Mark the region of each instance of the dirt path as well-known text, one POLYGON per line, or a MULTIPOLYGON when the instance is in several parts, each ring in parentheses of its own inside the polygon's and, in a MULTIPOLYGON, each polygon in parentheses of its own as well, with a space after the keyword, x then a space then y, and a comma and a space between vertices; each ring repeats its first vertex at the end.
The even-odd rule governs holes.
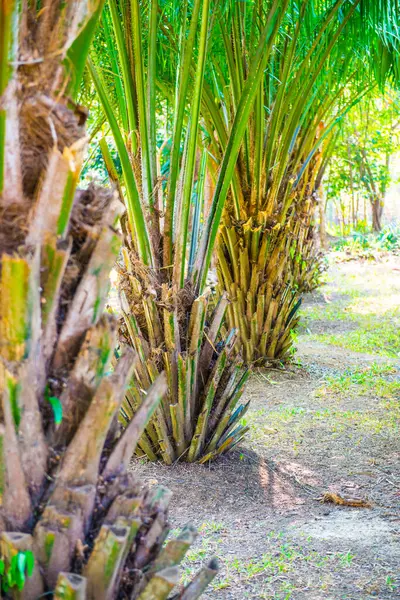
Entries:
POLYGON ((258 599, 295 600, 390 599, 400 597, 400 376, 397 368, 400 355, 400 274, 394 260, 381 264, 348 263, 330 268, 327 286, 304 302, 302 330, 297 342, 297 365, 283 372, 272 370, 255 373, 246 393, 252 402, 247 418, 252 433, 239 451, 210 467, 181 465, 171 468, 138 462, 136 468, 148 482, 167 485, 174 492, 176 500, 172 507, 172 524, 175 529, 191 520, 200 528, 200 536, 186 563, 186 577, 214 553, 221 559, 221 572, 213 588, 203 597, 230 600, 258 599), (371 508, 342 507, 318 501, 327 492, 369 500, 371 508))

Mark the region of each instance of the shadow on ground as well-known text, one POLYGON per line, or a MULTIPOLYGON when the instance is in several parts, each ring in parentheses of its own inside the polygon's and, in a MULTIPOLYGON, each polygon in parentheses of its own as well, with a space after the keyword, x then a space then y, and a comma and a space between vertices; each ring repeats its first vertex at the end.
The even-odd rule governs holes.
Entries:
POLYGON ((298 363, 283 371, 260 371, 255 373, 246 393, 252 405, 246 417, 251 433, 240 449, 210 466, 180 464, 171 468, 136 460, 133 468, 151 485, 160 484, 170 487, 175 498, 171 508, 171 524, 175 530, 190 521, 200 528, 199 539, 187 558, 184 578, 194 572, 207 557, 215 554, 221 559, 221 572, 213 588, 203 597, 225 600, 264 599, 287 600, 363 600, 369 598, 388 600, 399 598, 400 528, 400 380, 398 366, 400 339, 398 331, 398 307, 386 302, 388 297, 397 298, 400 293, 400 275, 390 262, 366 266, 354 263, 331 267, 328 277, 330 281, 322 292, 304 303, 302 332, 298 340, 298 363), (319 499, 328 491, 347 497, 368 499, 373 507, 360 509, 321 503, 319 499), (382 344, 377 344, 376 331, 380 332, 382 344))

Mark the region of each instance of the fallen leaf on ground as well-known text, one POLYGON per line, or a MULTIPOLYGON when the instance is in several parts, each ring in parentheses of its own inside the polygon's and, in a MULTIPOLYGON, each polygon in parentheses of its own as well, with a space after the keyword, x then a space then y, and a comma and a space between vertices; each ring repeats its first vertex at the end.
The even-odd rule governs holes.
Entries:
POLYGON ((355 507, 371 508, 372 506, 370 502, 366 500, 362 499, 352 498, 345 498, 337 494, 331 493, 329 492, 324 494, 322 498, 317 499, 323 503, 332 503, 336 505, 355 507))

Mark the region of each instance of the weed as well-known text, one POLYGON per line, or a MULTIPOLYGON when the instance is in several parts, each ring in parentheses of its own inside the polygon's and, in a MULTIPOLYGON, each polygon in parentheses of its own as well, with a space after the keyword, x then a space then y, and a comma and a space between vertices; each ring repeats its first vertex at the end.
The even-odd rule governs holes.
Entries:
POLYGON ((396 591, 398 588, 398 584, 397 586, 395 578, 389 575, 388 575, 385 582, 390 591, 396 591))
POLYGON ((224 524, 212 521, 208 522, 206 522, 202 524, 199 528, 199 532, 202 534, 207 535, 211 533, 215 533, 223 531, 225 528, 224 524))
POLYGON ((352 562, 355 557, 355 555, 351 554, 352 553, 348 552, 344 554, 340 554, 339 552, 338 556, 340 563, 343 566, 351 566, 352 564, 352 562))

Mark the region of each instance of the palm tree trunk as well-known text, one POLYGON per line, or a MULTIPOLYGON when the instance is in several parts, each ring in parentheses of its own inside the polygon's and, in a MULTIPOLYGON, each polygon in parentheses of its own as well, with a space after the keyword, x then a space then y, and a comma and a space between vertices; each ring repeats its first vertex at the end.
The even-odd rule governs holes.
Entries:
POLYGON ((123 253, 124 261, 119 265, 121 304, 124 321, 121 340, 133 347, 140 358, 140 363, 135 370, 130 389, 122 405, 121 419, 127 428, 142 401, 146 390, 165 368, 167 376, 168 392, 147 426, 138 444, 138 454, 145 455, 151 460, 161 460, 170 466, 177 460, 207 462, 230 450, 239 443, 249 428, 239 424, 248 406, 239 403, 250 372, 239 361, 230 359, 237 335, 228 335, 225 340, 219 336, 228 303, 224 294, 213 311, 211 305, 212 299, 209 288, 197 297, 189 283, 179 292, 165 282, 161 282, 138 261, 127 237, 123 253))
POLYGON ((266 215, 259 213, 258 218, 251 218, 242 226, 238 226, 232 221, 225 222, 221 229, 217 251, 218 261, 217 270, 220 288, 228 293, 231 301, 227 311, 228 326, 238 329, 244 359, 248 363, 265 358, 273 360, 287 356, 291 345, 290 330, 298 322, 295 315, 300 303, 299 296, 295 288, 294 263, 296 259, 297 239, 289 235, 290 227, 296 227, 290 221, 284 231, 269 224, 266 215))
MULTIPOLYGON (((0 159, 16 170, 2 181, 0 197, 0 288, 0 360, 1 434, 0 547, 6 570, 2 586, 6 598, 34 599, 53 592, 55 598, 113 599, 119 597, 165 599, 179 581, 177 566, 196 536, 192 528, 187 528, 176 541, 162 546, 169 530, 167 512, 170 492, 162 488, 144 490, 128 468, 137 441, 167 389, 165 374, 158 375, 130 426, 122 436, 117 415, 138 357, 127 348, 111 375, 110 370, 117 343, 117 322, 103 312, 109 288, 109 273, 118 253, 120 240, 113 227, 121 209, 110 191, 94 187, 76 191, 85 143, 82 111, 74 107, 69 97, 81 62, 86 60, 81 35, 89 36, 102 5, 80 1, 68 3, 61 1, 45 2, 40 10, 27 3, 11 2, 0 6, 1 28, 13 27, 12 43, 13 59, 7 68, 19 65, 10 77, 0 99, 6 129, 0 141, 0 159), (78 42, 80 52, 65 59, 65 48, 75 51, 78 42)), ((203 570, 209 581, 215 572, 215 563, 203 570)))
POLYGON ((318 154, 306 170, 289 213, 284 221, 279 221, 281 215, 262 211, 242 222, 237 221, 228 213, 221 228, 217 250, 217 269, 220 293, 226 292, 231 302, 227 310, 228 327, 235 327, 239 333, 237 348, 241 347, 245 362, 282 360, 288 358, 292 351, 292 333, 298 322, 297 312, 301 304, 300 294, 316 287, 321 268, 321 253, 318 246, 315 215, 317 204, 317 197, 313 190, 320 159, 318 154))

